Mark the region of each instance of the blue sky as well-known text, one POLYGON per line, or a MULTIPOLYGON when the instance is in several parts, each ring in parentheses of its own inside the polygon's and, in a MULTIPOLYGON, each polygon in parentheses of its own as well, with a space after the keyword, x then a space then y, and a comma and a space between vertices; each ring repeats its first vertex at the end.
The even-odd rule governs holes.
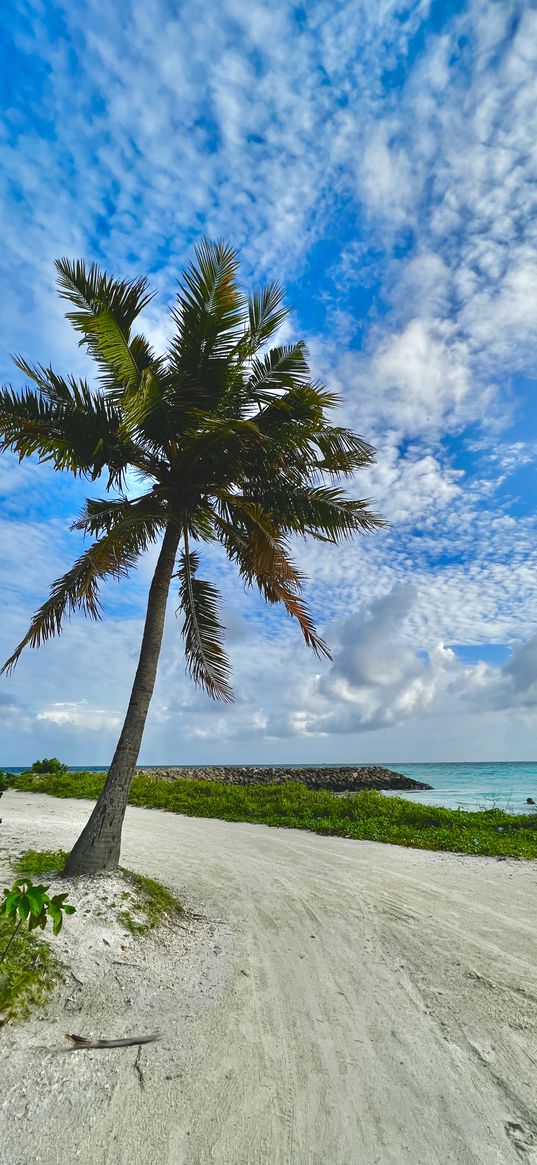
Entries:
MULTIPOLYGON (((292 312, 287 331, 308 341, 314 373, 343 394, 342 417, 377 446, 377 464, 352 486, 356 496, 371 496, 391 524, 387 531, 339 548, 300 547, 311 605, 332 648, 333 662, 322 666, 303 648, 297 628, 244 592, 218 554, 206 561, 224 594, 237 701, 232 709, 210 702, 185 679, 178 624, 171 599, 160 674, 141 754, 146 763, 176 762, 526 759, 534 756, 537 703, 537 537, 534 501, 537 448, 537 155, 535 145, 537 10, 515 0, 430 3, 426 0, 313 0, 308 4, 228 0, 180 5, 158 0, 107 5, 20 0, 6 15, 1 80, 4 115, 0 135, 3 226, 0 365, 2 379, 21 386, 10 352, 72 372, 88 371, 55 294, 53 260, 62 255, 95 260, 122 277, 148 272, 158 294, 145 315, 145 330, 162 346, 177 277, 201 234, 227 237, 240 251, 247 286, 274 276, 285 283, 292 312)), ((0 761, 14 765, 55 753, 72 763, 106 763, 112 754, 133 675, 153 557, 147 557, 128 585, 105 589, 106 621, 96 626, 75 618, 59 640, 23 657, 14 676, 0 680, 0 761)), ((78 553, 77 537, 67 531, 83 500, 83 486, 28 461, 19 466, 7 456, 0 461, 2 618, 0 648, 7 657, 54 579, 78 553)))

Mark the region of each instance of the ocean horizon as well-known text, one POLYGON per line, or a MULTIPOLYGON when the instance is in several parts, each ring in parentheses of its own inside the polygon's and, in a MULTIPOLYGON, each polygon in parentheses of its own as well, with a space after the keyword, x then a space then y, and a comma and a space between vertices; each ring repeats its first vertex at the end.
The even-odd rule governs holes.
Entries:
MULTIPOLYGON (((525 804, 529 796, 537 802, 537 761, 469 762, 444 763, 434 762, 401 763, 397 762, 335 762, 313 762, 278 764, 251 762, 251 767, 298 768, 327 768, 342 765, 353 767, 381 765, 414 779, 428 783, 433 786, 431 790, 399 790, 387 794, 426 804, 473 810, 497 807, 507 812, 520 813, 528 812, 531 807, 525 804)), ((214 766, 198 764, 167 764, 138 766, 148 769, 182 767, 189 769, 214 766)), ((80 766, 69 766, 72 772, 106 772, 109 766, 80 766)), ((0 766, 5 773, 20 774, 30 766, 0 766)), ((221 765, 216 767, 240 767, 242 761, 235 764, 221 765)))

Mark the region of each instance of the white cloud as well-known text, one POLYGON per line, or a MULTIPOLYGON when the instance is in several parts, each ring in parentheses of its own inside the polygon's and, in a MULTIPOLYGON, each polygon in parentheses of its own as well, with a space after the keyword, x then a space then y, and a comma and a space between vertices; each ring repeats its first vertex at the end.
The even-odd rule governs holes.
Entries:
MULTIPOLYGON (((461 725, 462 739, 485 718, 491 741, 508 731, 509 717, 523 715, 520 747, 534 727, 537 704, 537 636, 525 645, 514 645, 511 658, 501 669, 480 661, 468 666, 446 645, 437 641, 428 651, 418 650, 408 641, 411 618, 421 598, 412 586, 394 586, 389 593, 363 605, 325 630, 334 655, 332 664, 322 668, 304 651, 300 651, 291 632, 271 642, 252 629, 245 643, 235 645, 232 652, 239 703, 223 711, 203 697, 171 698, 159 743, 181 737, 188 742, 186 755, 212 761, 227 748, 235 758, 239 749, 268 750, 268 759, 280 753, 280 759, 326 758, 374 755, 383 747, 392 749, 399 736, 393 734, 407 723, 415 724, 414 759, 430 756, 441 717, 461 725), (489 718, 495 714, 492 731, 489 718)), ((459 739, 457 734, 451 743, 456 749, 459 739)), ((157 739, 149 727, 151 740, 157 739)))
POLYGON ((391 524, 407 523, 411 525, 417 525, 429 511, 437 512, 452 503, 460 495, 462 487, 458 480, 463 477, 462 471, 456 471, 444 466, 431 453, 411 451, 407 456, 401 456, 396 444, 386 443, 379 451, 377 462, 368 472, 356 480, 355 489, 372 497, 376 507, 391 524))
POLYGON ((319 692, 334 709, 321 715, 320 724, 326 732, 352 732, 376 729, 394 725, 409 717, 416 717, 426 710, 434 698, 439 674, 454 663, 453 653, 438 644, 432 656, 423 658, 412 648, 401 641, 401 629, 416 598, 416 592, 412 586, 395 586, 390 593, 372 602, 368 610, 347 616, 334 630, 337 642, 333 664, 327 676, 320 682, 319 692))
POLYGON ((426 2, 409 7, 402 2, 331 5, 319 0, 310 5, 298 29, 295 10, 284 0, 276 0, 269 12, 261 0, 246 6, 227 0, 217 8, 201 1, 192 20, 176 19, 162 1, 133 6, 126 21, 121 5, 106 8, 90 0, 82 13, 70 3, 59 4, 65 27, 65 40, 49 33, 44 14, 35 8, 15 36, 15 48, 47 73, 48 110, 55 121, 55 134, 42 133, 42 99, 25 91, 25 137, 20 137, 21 114, 16 104, 7 114, 15 145, 6 137, 0 148, 3 166, 18 194, 7 202, 11 225, 4 269, 17 275, 16 286, 9 298, 8 348, 35 346, 35 316, 41 315, 46 359, 65 356, 67 330, 60 321, 61 311, 51 295, 53 258, 64 253, 99 258, 120 272, 153 269, 160 289, 169 294, 194 237, 203 231, 230 236, 242 250, 244 261, 280 277, 296 276, 311 242, 320 236, 336 196, 355 192, 354 160, 361 150, 369 95, 379 100, 381 74, 400 59, 427 9, 426 2), (67 45, 77 58, 77 83, 74 95, 67 45))
POLYGON ((36 717, 38 721, 46 721, 61 728, 65 726, 91 732, 99 732, 103 730, 116 729, 121 726, 121 719, 119 714, 108 709, 91 706, 86 699, 78 702, 57 702, 39 711, 36 717))
POLYGON ((406 223, 409 209, 415 201, 417 191, 413 179, 411 163, 407 151, 389 143, 389 130, 387 125, 377 125, 372 131, 359 162, 359 183, 361 196, 366 204, 374 209, 375 214, 382 207, 382 213, 394 230, 406 223))
POLYGON ((484 402, 468 401, 472 385, 468 367, 467 345, 457 336, 456 329, 447 321, 426 321, 414 317, 403 330, 380 341, 362 374, 363 379, 367 378, 372 388, 370 407, 373 413, 371 420, 375 428, 396 427, 403 436, 416 438, 428 434, 434 439, 444 432, 460 428, 465 421, 474 417, 484 402))
POLYGON ((537 712, 537 635, 533 635, 526 643, 514 643, 510 659, 499 669, 488 666, 484 663, 479 664, 466 675, 462 687, 464 696, 471 701, 477 709, 510 710, 525 711, 531 714, 531 722, 535 723, 537 712))

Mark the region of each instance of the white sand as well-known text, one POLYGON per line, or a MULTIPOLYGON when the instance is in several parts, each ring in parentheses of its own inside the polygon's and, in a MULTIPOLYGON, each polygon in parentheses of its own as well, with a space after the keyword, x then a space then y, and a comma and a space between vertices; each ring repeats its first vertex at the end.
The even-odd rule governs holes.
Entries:
MULTIPOLYGON (((496 1165, 537 1164, 537 867, 530 863, 439 854, 251 825, 193 819, 129 808, 121 861, 169 884, 201 920, 190 919, 176 936, 136 941, 112 928, 107 948, 97 927, 84 937, 82 912, 66 922, 64 952, 80 956, 74 970, 85 986, 66 985, 43 1017, 0 1033, 0 1160, 3 1165, 90 1163, 97 1165, 496 1165), (136 1048, 57 1055, 65 1031, 113 1037, 162 1029, 162 1042, 141 1049, 145 1091, 134 1068, 136 1048), (112 956, 138 966, 112 965, 112 956)), ((55 800, 44 796, 9 793, 2 799, 1 849, 70 847, 91 808, 89 802, 55 800)))

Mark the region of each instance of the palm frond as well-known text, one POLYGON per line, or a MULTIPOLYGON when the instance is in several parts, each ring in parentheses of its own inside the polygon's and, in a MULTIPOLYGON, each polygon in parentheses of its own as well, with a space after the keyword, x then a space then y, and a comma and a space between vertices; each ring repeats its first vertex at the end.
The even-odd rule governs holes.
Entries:
POLYGON ((230 559, 237 564, 240 575, 249 587, 255 582, 266 601, 271 604, 282 603, 288 614, 297 620, 307 645, 311 647, 317 656, 331 658, 329 649, 324 641, 317 633, 313 619, 301 594, 302 576, 297 570, 290 558, 287 545, 270 516, 258 505, 248 504, 245 499, 238 500, 230 498, 224 503, 220 498, 219 509, 225 513, 239 512, 239 520, 229 521, 220 514, 213 515, 216 529, 230 559))
POLYGON ((155 538, 155 528, 150 524, 139 523, 128 528, 118 525, 88 549, 67 573, 53 583, 49 597, 34 616, 29 629, 13 653, 0 670, 0 674, 13 671, 25 647, 35 648, 61 632, 65 616, 79 610, 94 620, 101 619, 101 608, 98 591, 100 582, 110 576, 118 578, 128 575, 141 554, 155 538))
POLYGON ((210 493, 225 483, 229 483, 236 478, 246 449, 251 449, 251 456, 255 461, 256 451, 264 440, 254 420, 240 419, 229 420, 207 413, 196 412, 189 414, 189 422, 196 422, 191 429, 187 429, 186 435, 189 439, 189 447, 182 460, 182 474, 187 487, 199 478, 200 472, 203 476, 205 490, 210 493))
POLYGON ((285 480, 276 488, 269 482, 263 496, 262 502, 281 531, 287 534, 299 534, 305 537, 310 536, 317 540, 337 544, 357 533, 367 533, 386 526, 386 521, 369 508, 369 500, 349 500, 338 487, 316 486, 308 487, 291 485, 285 480))
POLYGON ((95 263, 88 268, 82 260, 71 261, 64 257, 55 263, 58 274, 59 297, 72 303, 77 310, 66 315, 74 328, 82 334, 82 344, 87 343, 92 344, 91 323, 95 316, 104 311, 109 312, 124 336, 128 337, 134 320, 151 301, 154 295, 148 288, 148 279, 144 277, 130 281, 117 280, 103 272, 95 263))
POLYGON ((10 386, 0 389, 0 453, 10 450, 18 454, 20 460, 36 452, 40 452, 49 435, 54 416, 54 407, 31 389, 26 389, 18 393, 10 386))
POLYGON ((267 601, 280 602, 284 605, 289 616, 296 619, 302 632, 306 645, 310 647, 318 658, 332 659, 331 652, 326 643, 318 634, 311 614, 297 587, 290 584, 279 583, 274 586, 274 596, 267 601))
POLYGON ((375 461, 375 450, 366 440, 345 427, 324 425, 317 435, 315 439, 320 455, 318 466, 319 470, 332 476, 350 476, 358 470, 366 467, 375 461))
POLYGON ((184 616, 182 631, 188 671, 194 681, 214 698, 230 702, 234 699, 229 683, 229 662, 222 646, 224 629, 219 620, 220 597, 214 585, 195 576, 199 567, 199 555, 188 550, 188 537, 185 537, 185 547, 181 555, 180 564, 177 574, 180 585, 180 607, 184 616))
POLYGON ((130 390, 122 393, 121 404, 123 416, 122 431, 135 439, 146 436, 156 439, 161 448, 165 448, 168 439, 173 436, 157 373, 155 369, 148 366, 141 370, 137 382, 130 390))
POLYGON ((219 520, 219 529, 236 530, 239 535, 242 552, 241 571, 249 586, 256 578, 256 566, 260 566, 262 574, 268 574, 272 570, 279 569, 283 577, 289 580, 298 581, 300 577, 287 557, 281 533, 274 518, 258 501, 237 493, 217 489, 214 493, 215 501, 215 515, 219 520))
POLYGON ((86 322, 86 335, 92 337, 91 341, 93 354, 104 368, 103 382, 115 393, 116 398, 123 396, 126 389, 132 392, 138 388, 142 371, 126 336, 113 316, 108 309, 104 309, 86 322))
POLYGON ((155 490, 136 499, 87 499, 80 516, 71 526, 71 530, 80 530, 92 537, 99 537, 104 534, 109 534, 120 527, 126 533, 131 526, 141 525, 147 537, 151 536, 152 541, 156 540, 159 532, 167 523, 169 516, 169 509, 155 490))
POLYGON ((258 351, 277 330, 289 314, 289 310, 283 303, 283 290, 279 284, 273 282, 249 296, 247 305, 248 315, 244 333, 241 337, 228 363, 228 372, 225 390, 220 395, 217 406, 219 414, 227 417, 250 416, 253 403, 259 408, 258 398, 253 402, 249 384, 249 364, 258 351))
POLYGON ((262 393, 258 398, 261 406, 256 418, 263 430, 272 433, 276 436, 279 430, 283 431, 291 425, 307 426, 312 434, 321 430, 326 424, 325 412, 336 407, 340 402, 339 397, 322 386, 306 381, 291 384, 279 395, 262 393))
POLYGON ((176 330, 169 349, 170 365, 178 376, 176 387, 178 394, 195 406, 214 405, 224 390, 227 382, 229 359, 243 333, 245 301, 236 279, 238 265, 236 251, 221 242, 214 243, 204 240, 195 250, 196 262, 191 264, 184 274, 172 315, 176 330))
POLYGON ((311 376, 307 358, 307 350, 303 341, 297 343, 284 345, 270 349, 268 353, 260 357, 254 357, 251 362, 251 372, 247 385, 249 397, 253 403, 272 403, 274 394, 306 384, 310 381, 311 376))
POLYGON ((248 324, 246 330, 239 343, 238 350, 242 359, 252 356, 270 339, 289 315, 289 308, 284 305, 284 291, 281 285, 276 282, 271 282, 258 291, 252 293, 248 298, 248 324))
POLYGON ((109 485, 121 485, 127 465, 136 458, 136 448, 121 433, 121 415, 103 394, 91 392, 86 381, 64 380, 49 369, 31 367, 19 358, 18 366, 25 369, 39 386, 39 393, 27 388, 17 393, 10 386, 0 390, 0 451, 11 450, 21 459, 37 454, 41 462, 50 462, 56 470, 68 470, 76 476, 85 476, 94 481, 106 467, 109 473, 109 485))
POLYGON ((53 404, 60 405, 71 405, 80 401, 85 402, 87 396, 90 392, 87 382, 70 376, 66 379, 55 373, 52 368, 40 364, 34 365, 30 364, 21 354, 12 357, 13 362, 20 371, 37 385, 42 396, 53 404))
POLYGON ((103 272, 94 264, 88 269, 79 261, 75 263, 63 259, 56 262, 60 297, 74 304, 78 310, 66 313, 66 317, 82 336, 80 344, 85 345, 99 366, 101 384, 117 398, 127 390, 134 391, 138 388, 144 369, 153 365, 155 356, 142 336, 136 336, 131 342, 130 333, 134 320, 153 297, 146 278, 129 281, 116 280, 103 272))
POLYGON ((374 460, 374 451, 360 438, 345 429, 327 427, 325 412, 338 404, 337 397, 322 386, 305 383, 276 396, 252 415, 264 438, 255 461, 245 449, 242 465, 244 476, 252 493, 258 494, 273 485, 288 489, 321 485, 326 475, 336 478, 341 475, 349 476, 374 460))
POLYGON ((135 441, 132 445, 132 451, 130 465, 137 479, 145 485, 148 481, 162 483, 169 481, 170 467, 169 459, 166 455, 166 450, 162 448, 162 441, 150 441, 145 434, 138 433, 135 441))
POLYGON ((186 521, 188 536, 196 541, 203 542, 214 541, 216 536, 214 528, 213 515, 211 508, 203 501, 199 506, 190 508, 186 521))
POLYGON ((196 262, 190 264, 184 274, 178 297, 182 324, 191 323, 200 328, 205 339, 205 355, 210 350, 214 355, 227 353, 234 346, 231 342, 235 337, 236 329, 242 324, 245 301, 237 282, 238 260, 236 251, 222 241, 214 243, 204 239, 195 249, 196 262))

